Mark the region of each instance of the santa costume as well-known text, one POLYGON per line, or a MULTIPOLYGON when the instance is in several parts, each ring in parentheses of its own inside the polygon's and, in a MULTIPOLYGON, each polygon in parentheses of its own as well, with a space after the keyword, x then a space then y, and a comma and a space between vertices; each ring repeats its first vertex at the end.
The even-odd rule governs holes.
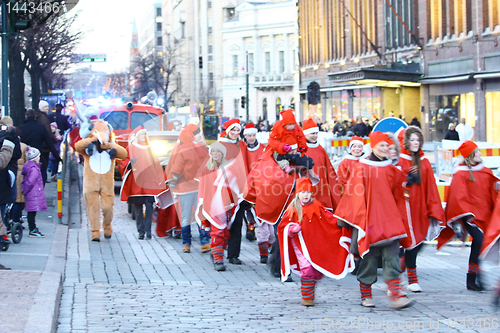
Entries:
POLYGON ((128 155, 126 159, 122 161, 125 172, 120 193, 121 201, 125 201, 132 206, 135 213, 138 236, 139 240, 152 238, 151 232, 151 228, 153 212, 153 205, 155 201, 155 196, 166 190, 165 179, 164 181, 163 170, 158 158, 151 148, 151 145, 147 137, 147 132, 144 127, 139 126, 129 135, 129 144, 126 148, 128 155), (145 208, 145 216, 143 213, 143 205, 145 208))
POLYGON ((314 187, 308 178, 300 178, 297 182, 296 196, 287 209, 278 228, 278 236, 281 250, 281 271, 282 281, 286 281, 291 269, 299 271, 301 279, 301 292, 303 300, 301 304, 307 306, 314 306, 315 290, 316 281, 320 280, 323 275, 337 279, 343 278, 353 266, 352 257, 349 253, 350 233, 345 227, 342 231, 337 225, 336 220, 331 212, 324 207, 319 201, 310 197, 314 187), (309 192, 308 202, 300 198, 300 193, 309 192))
POLYGON ((339 187, 340 185, 342 190, 349 179, 351 175, 353 170, 359 161, 362 156, 354 156, 352 153, 352 149, 355 144, 363 146, 363 142, 361 138, 357 136, 353 136, 350 141, 348 148, 349 152, 343 159, 340 163, 337 170, 338 180, 339 187))
POLYGON ((488 228, 497 197, 496 185, 498 181, 490 169, 482 165, 481 154, 475 143, 471 141, 464 141, 459 148, 462 157, 454 171, 445 211, 446 215, 447 226, 438 237, 438 250, 455 236, 460 239, 465 240, 465 234, 469 233, 472 237, 471 251, 469 259, 469 266, 466 283, 467 289, 477 291, 484 290, 480 279, 478 259, 483 241, 483 235, 488 228))
MULTIPOLYGON (((307 154, 314 162, 313 172, 319 177, 319 183, 315 185, 313 192, 313 197, 321 203, 326 208, 333 212, 335 210, 340 199, 341 189, 337 184, 337 175, 333 167, 326 151, 318 142, 316 138, 316 142, 307 141, 308 151, 307 149, 307 154)), ((319 133, 319 128, 311 117, 303 122, 303 132, 307 139, 309 134, 319 133)))
POLYGON ((408 290, 414 292, 421 292, 422 290, 418 282, 416 267, 416 258, 424 240, 433 241, 445 226, 446 217, 441 202, 432 167, 429 161, 425 156, 421 148, 424 143, 424 139, 422 131, 417 126, 410 126, 404 130, 403 139, 401 143, 401 152, 398 164, 408 180, 406 190, 408 191, 406 199, 407 216, 408 222, 407 237, 400 240, 400 244, 405 250, 405 261, 408 277, 408 290))
MULTIPOLYGON (((198 195, 198 182, 194 179, 199 177, 199 173, 209 158, 207 147, 202 143, 196 142, 195 137, 200 133, 200 129, 197 125, 191 124, 187 124, 180 132, 178 141, 175 145, 165 172, 169 187, 175 196, 179 198, 181 215, 180 216, 182 230, 183 252, 189 253, 191 249, 191 243, 192 237, 191 232, 192 212, 196 206, 198 195)), ((210 252, 210 237, 208 232, 203 230, 199 229, 201 248, 202 252, 210 252)))
POLYGON ((377 281, 378 256, 382 256, 383 264, 383 277, 389 288, 392 297, 391 306, 395 308, 404 308, 412 305, 412 301, 405 297, 401 291, 401 285, 399 261, 399 240, 407 236, 407 230, 405 218, 406 212, 404 200, 404 189, 405 175, 392 164, 388 158, 388 147, 390 143, 387 135, 378 131, 370 133, 370 144, 372 148, 372 152, 369 158, 360 160, 353 170, 352 175, 345 186, 343 195, 335 212, 335 216, 339 219, 339 225, 349 224, 353 229, 351 252, 354 254, 359 253, 362 259, 357 272, 357 277, 360 284, 362 306, 374 308, 375 304, 372 299, 371 285, 377 281))
POLYGON ((234 192, 241 196, 238 201, 230 230, 230 238, 228 242, 228 261, 233 264, 243 264, 239 258, 241 247, 241 243, 243 218, 247 210, 250 210, 250 206, 242 200, 245 192, 246 180, 247 175, 243 153, 247 149, 245 141, 240 139, 241 125, 239 119, 231 119, 224 123, 225 130, 219 138, 218 141, 225 146, 227 151, 226 158, 227 162, 232 163, 234 174, 234 179, 230 180, 237 183, 238 190, 234 192))

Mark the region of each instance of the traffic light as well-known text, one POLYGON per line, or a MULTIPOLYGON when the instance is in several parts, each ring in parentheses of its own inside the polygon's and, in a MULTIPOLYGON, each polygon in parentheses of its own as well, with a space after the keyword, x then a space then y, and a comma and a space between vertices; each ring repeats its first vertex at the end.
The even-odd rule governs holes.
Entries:
POLYGON ((314 105, 321 103, 321 95, 320 86, 317 82, 313 81, 307 87, 307 99, 309 104, 314 105))
POLYGON ((19 8, 16 6, 19 6, 15 0, 9 0, 9 2, 7 6, 8 12, 8 17, 10 32, 13 33, 21 31, 27 29, 31 26, 31 22, 28 20, 23 20, 19 19, 19 14, 24 14, 26 13, 26 9, 19 8))
POLYGON ((246 97, 244 96, 242 96, 241 99, 241 108, 245 108, 246 101, 246 97))
POLYGON ((203 63, 202 56, 199 56, 199 68, 202 69, 203 67, 203 63))

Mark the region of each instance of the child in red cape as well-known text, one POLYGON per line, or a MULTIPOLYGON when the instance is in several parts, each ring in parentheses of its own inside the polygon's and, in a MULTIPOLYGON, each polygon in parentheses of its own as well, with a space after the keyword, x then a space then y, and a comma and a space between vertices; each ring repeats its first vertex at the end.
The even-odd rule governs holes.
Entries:
POLYGON ((339 220, 339 227, 347 224, 353 227, 351 249, 352 254, 359 254, 362 259, 357 272, 357 278, 360 284, 361 298, 361 305, 365 307, 375 307, 372 297, 371 287, 377 280, 378 257, 382 256, 383 266, 383 277, 391 292, 391 306, 397 310, 414 304, 401 291, 401 283, 399 261, 399 239, 406 237, 407 222, 404 195, 405 176, 400 170, 396 168, 388 158, 388 147, 392 142, 385 133, 377 131, 370 134, 371 155, 366 159, 361 159, 354 168, 352 174, 345 187, 344 193, 334 214, 339 220))
POLYGON ((478 259, 483 241, 483 234, 487 231, 495 204, 497 196, 496 185, 498 178, 494 176, 491 170, 483 165, 480 151, 475 143, 467 140, 462 143, 459 150, 463 158, 455 169, 450 187, 446 208, 446 216, 447 226, 438 237, 438 250, 456 235, 458 239, 465 240, 466 231, 473 237, 469 259, 469 265, 466 282, 467 289, 475 291, 484 290, 480 279, 478 259))
POLYGON ((361 137, 353 136, 349 143, 349 152, 340 163, 338 167, 337 173, 338 177, 338 184, 343 188, 349 179, 356 164, 357 165, 360 159, 363 154, 363 147, 364 145, 361 137))
POLYGON ((297 182, 296 196, 288 207, 278 228, 278 235, 281 251, 281 269, 282 281, 286 281, 292 268, 300 272, 301 282, 302 306, 314 306, 315 286, 316 282, 322 278, 323 274, 329 277, 337 279, 343 278, 353 266, 352 257, 349 253, 350 233, 345 227, 343 232, 337 225, 334 216, 317 200, 312 199, 313 185, 308 178, 302 177, 297 182))
POLYGON ((307 156, 301 156, 308 150, 307 141, 302 130, 296 122, 292 109, 288 109, 280 112, 281 120, 277 121, 273 127, 269 136, 268 147, 274 152, 273 155, 276 161, 283 171, 290 174, 298 169, 312 169, 314 165, 313 160, 307 156))
POLYGON ((422 148, 424 141, 423 133, 417 126, 410 126, 404 130, 403 141, 401 144, 401 153, 398 164, 401 168, 408 178, 407 186, 409 193, 407 200, 408 204, 407 209, 409 208, 407 237, 399 241, 405 250, 405 265, 407 269, 408 279, 408 290, 414 292, 421 292, 422 290, 418 282, 416 263, 417 255, 422 246, 424 240, 432 241, 438 236, 440 232, 445 226, 446 217, 441 202, 432 167, 429 161, 424 155, 422 148))

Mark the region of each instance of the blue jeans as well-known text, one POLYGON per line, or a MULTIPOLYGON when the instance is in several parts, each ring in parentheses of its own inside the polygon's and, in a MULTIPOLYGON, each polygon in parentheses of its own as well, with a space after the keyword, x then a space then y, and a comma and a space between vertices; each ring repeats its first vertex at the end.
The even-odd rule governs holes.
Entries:
MULTIPOLYGON (((186 226, 182 227, 182 235, 183 245, 191 245, 192 236, 191 231, 191 225, 186 226)), ((209 231, 207 231, 201 230, 198 224, 197 224, 200 237, 200 242, 202 246, 210 243, 210 236, 209 231)))
MULTIPOLYGON (((182 235, 183 245, 191 245, 192 238, 191 229, 191 224, 192 210, 196 203, 198 195, 198 191, 192 193, 177 195, 180 201, 181 209, 181 219, 182 235)), ((208 231, 201 230, 198 225, 198 229, 200 236, 200 242, 202 246, 210 242, 210 236, 208 231)))

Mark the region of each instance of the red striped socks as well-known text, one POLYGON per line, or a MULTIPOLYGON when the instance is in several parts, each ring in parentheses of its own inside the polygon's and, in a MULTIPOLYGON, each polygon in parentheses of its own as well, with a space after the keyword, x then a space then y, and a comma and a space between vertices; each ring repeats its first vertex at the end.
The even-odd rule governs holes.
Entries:
POLYGON ((386 281, 389 290, 390 290, 392 294, 391 298, 396 299, 404 297, 401 286, 401 279, 399 278, 395 279, 394 279, 386 281))
POLYGON ((265 243, 260 243, 258 244, 260 253, 260 256, 268 256, 269 254, 269 243, 267 242, 263 242, 265 243))
POLYGON ((475 263, 469 262, 469 264, 468 273, 472 273, 476 274, 479 273, 479 265, 475 263))
POLYGON ((372 290, 371 285, 367 284, 360 283, 361 299, 372 298, 372 290))
POLYGON ((407 268, 408 280, 408 284, 418 283, 418 279, 417 274, 416 267, 414 268, 407 268))
POLYGON ((312 300, 314 299, 315 289, 315 280, 313 279, 301 279, 301 290, 302 298, 305 300, 312 300))
POLYGON ((214 263, 223 262, 224 256, 224 251, 223 246, 216 246, 211 248, 211 252, 213 256, 214 260, 214 263))

